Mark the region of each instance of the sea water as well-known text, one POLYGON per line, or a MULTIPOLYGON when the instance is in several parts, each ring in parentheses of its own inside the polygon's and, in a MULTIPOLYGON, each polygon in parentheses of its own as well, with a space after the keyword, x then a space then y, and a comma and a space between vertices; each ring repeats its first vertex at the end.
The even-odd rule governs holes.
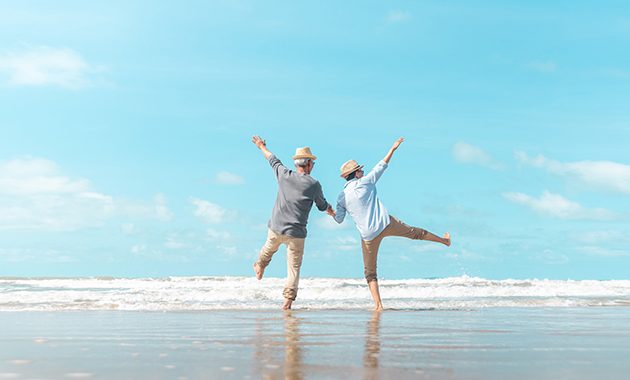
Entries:
MULTIPOLYGON (((283 278, 265 278, 259 281, 252 277, 227 277, 105 278, 0 278, 0 311, 114 310, 131 311, 179 311, 276 309, 282 300, 283 278)), ((510 279, 498 280, 462 276, 452 278, 428 279, 379 280, 381 294, 386 308, 393 309, 415 310, 436 309, 440 310, 509 307, 557 307, 630 306, 630 280, 551 280, 541 279, 519 280, 510 279)), ((300 286, 295 308, 327 310, 340 309, 363 309, 372 307, 372 301, 364 279, 322 278, 305 278, 300 281, 300 286)))

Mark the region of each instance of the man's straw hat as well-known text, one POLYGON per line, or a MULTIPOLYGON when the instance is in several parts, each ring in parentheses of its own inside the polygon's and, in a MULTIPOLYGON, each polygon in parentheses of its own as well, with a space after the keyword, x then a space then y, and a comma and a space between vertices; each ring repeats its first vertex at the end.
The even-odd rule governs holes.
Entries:
POLYGON ((350 174, 355 171, 363 168, 363 165, 359 165, 355 160, 349 160, 343 164, 340 169, 341 175, 341 177, 345 178, 346 177, 350 174))
POLYGON ((312 154, 310 148, 308 147, 300 147, 302 148, 297 148, 296 151, 295 155, 293 157, 294 160, 298 159, 307 158, 314 160, 316 160, 317 157, 312 154))

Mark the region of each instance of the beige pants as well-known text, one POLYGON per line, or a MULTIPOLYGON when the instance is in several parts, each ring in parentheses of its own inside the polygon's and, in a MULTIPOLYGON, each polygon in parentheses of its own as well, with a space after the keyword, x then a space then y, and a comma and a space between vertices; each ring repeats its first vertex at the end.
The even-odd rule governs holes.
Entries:
POLYGON ((402 222, 393 216, 390 216, 390 223, 375 239, 368 241, 362 240, 362 247, 364 266, 364 271, 365 277, 368 283, 377 280, 377 256, 381 241, 388 236, 397 236, 417 240, 423 240, 427 233, 426 230, 416 227, 412 227, 402 222))
POLYGON ((303 258, 305 238, 297 238, 286 235, 278 234, 269 228, 267 239, 264 245, 261 249, 257 263, 264 269, 268 266, 272 258, 273 254, 277 252, 281 244, 287 245, 287 279, 283 294, 284 297, 292 300, 296 299, 298 287, 300 270, 303 258))

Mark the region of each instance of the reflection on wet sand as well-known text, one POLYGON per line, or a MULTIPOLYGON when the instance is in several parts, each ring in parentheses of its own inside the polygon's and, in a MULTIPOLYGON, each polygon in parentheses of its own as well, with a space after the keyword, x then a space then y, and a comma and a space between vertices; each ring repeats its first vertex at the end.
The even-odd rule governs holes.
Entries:
POLYGON ((364 367, 366 379, 377 379, 378 377, 379 360, 380 350, 380 325, 381 311, 374 311, 372 316, 367 325, 367 329, 365 337, 364 367))
POLYGON ((254 342, 255 348, 254 354, 257 367, 254 372, 255 378, 270 379, 277 379, 282 377, 282 370, 284 370, 284 379, 303 379, 304 375, 303 362, 303 351, 300 330, 300 325, 302 321, 293 311, 285 311, 283 317, 284 324, 283 329, 283 333, 279 333, 278 328, 278 318, 262 318, 256 320, 256 325, 254 342))
POLYGON ((302 349, 300 345, 301 338, 299 329, 301 320, 290 311, 286 311, 284 317, 285 347, 285 362, 284 369, 285 379, 303 379, 302 356, 302 349))

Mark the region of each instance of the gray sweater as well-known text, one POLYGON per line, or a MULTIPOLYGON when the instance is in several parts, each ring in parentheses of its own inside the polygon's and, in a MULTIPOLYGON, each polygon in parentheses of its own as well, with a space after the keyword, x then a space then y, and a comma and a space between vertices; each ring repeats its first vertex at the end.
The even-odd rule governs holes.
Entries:
POLYGON ((269 156, 269 162, 277 178, 278 184, 278 194, 268 226, 273 232, 298 238, 305 238, 307 234, 306 227, 309 213, 314 201, 319 211, 325 211, 329 205, 324 197, 320 183, 309 175, 296 172, 285 167, 279 159, 275 155, 269 156))

